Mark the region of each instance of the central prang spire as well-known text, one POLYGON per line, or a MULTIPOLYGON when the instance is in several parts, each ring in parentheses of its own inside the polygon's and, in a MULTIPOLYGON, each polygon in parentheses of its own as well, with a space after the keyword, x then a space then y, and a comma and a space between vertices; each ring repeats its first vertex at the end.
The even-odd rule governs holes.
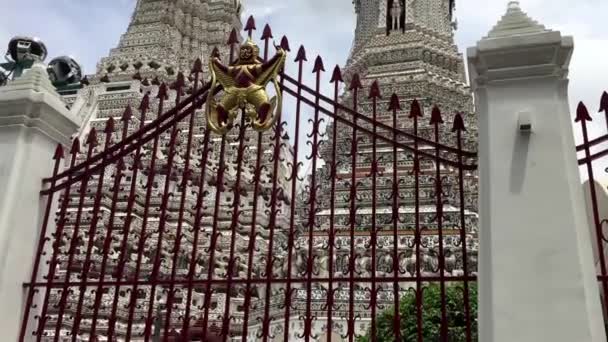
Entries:
POLYGON ((107 75, 112 79, 124 78, 136 72, 149 73, 171 76, 179 71, 188 68, 196 58, 209 56, 215 47, 224 52, 226 39, 233 28, 240 30, 241 26, 240 17, 242 6, 240 0, 138 0, 126 33, 122 35, 117 47, 111 50, 109 56, 102 59, 98 66, 97 74, 101 77, 107 75))

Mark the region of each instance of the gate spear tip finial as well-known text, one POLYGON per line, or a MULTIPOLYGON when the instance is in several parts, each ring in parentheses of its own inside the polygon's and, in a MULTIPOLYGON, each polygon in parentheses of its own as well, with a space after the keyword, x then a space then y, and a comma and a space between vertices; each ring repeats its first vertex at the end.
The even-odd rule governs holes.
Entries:
POLYGON ((147 92, 146 93, 140 103, 139 109, 141 113, 142 112, 147 111, 149 108, 149 102, 150 104, 149 95, 151 93, 147 92))
POLYGON ((132 109, 130 104, 128 104, 125 109, 121 118, 121 122, 122 121, 126 122, 130 120, 132 116, 132 109))
POLYGON ((461 113, 457 113, 454 118, 453 129, 452 127, 452 132, 459 132, 466 131, 466 130, 463 118, 461 113))
POLYGON ((296 62, 300 62, 307 61, 306 53, 305 49, 303 45, 301 45, 299 49, 296 57, 294 61, 296 62))
POLYGON ((402 109, 398 95, 395 93, 393 93, 391 97, 388 109, 392 111, 397 111, 402 109))
POLYGON ((62 144, 58 144, 55 151, 52 159, 55 160, 59 160, 64 158, 64 152, 62 144))
POLYGON ((98 142, 97 137, 97 133, 95 128, 93 126, 89 132, 89 133, 85 142, 90 147, 96 146, 98 142))
POLYGON ((417 99, 414 99, 411 104, 410 113, 409 118, 419 117, 423 117, 422 112, 420 104, 417 99))
POLYGON ((323 61, 321 56, 317 56, 315 62, 312 73, 322 72, 325 72, 323 61))
POLYGON ((262 40, 273 38, 271 27, 270 28, 269 24, 266 24, 263 30, 263 33, 261 37, 262 40))
POLYGON ((168 98, 168 90, 166 84, 167 83, 162 82, 159 87, 157 96, 156 98, 164 100, 167 100, 168 98))
POLYGON ((349 87, 349 90, 360 89, 362 88, 362 85, 359 74, 357 73, 354 74, 349 87))
POLYGON ((115 122, 112 116, 106 121, 106 125, 104 129, 104 133, 108 134, 108 135, 114 132, 115 128, 115 122))
POLYGON ((344 82, 341 71, 339 65, 336 65, 333 71, 330 83, 340 82, 344 82))
POLYGON ((381 97, 381 95, 378 82, 376 79, 372 84, 370 88, 369 98, 372 99, 382 98, 381 97))
POLYGON ((289 42, 287 36, 283 36, 280 43, 281 48, 286 51, 289 52, 291 51, 289 44, 289 42))
POLYGON ((435 105, 432 110, 430 122, 431 125, 439 124, 443 124, 444 122, 442 118, 441 112, 439 108, 435 105))
POLYGON ((600 103, 600 107, 599 112, 605 112, 606 115, 608 115, 608 92, 604 91, 601 98, 600 103))
POLYGON ((237 30, 234 28, 233 28, 229 36, 229 38, 227 42, 227 45, 231 45, 239 43, 238 42, 238 37, 237 30))
POLYGON ((191 72, 192 74, 197 73, 199 73, 203 71, 203 69, 202 60, 199 58, 197 58, 194 63, 191 72))
POLYGON ((71 148, 70 153, 70 154, 74 156, 78 153, 80 152, 80 143, 78 137, 74 138, 71 148))
POLYGON ((247 31, 250 37, 252 35, 252 31, 255 30, 256 30, 255 20, 252 14, 248 19, 244 29, 244 31, 247 31))
POLYGON ((584 121, 592 121, 592 119, 590 116, 587 108, 583 102, 579 102, 577 109, 576 115, 575 122, 584 121))

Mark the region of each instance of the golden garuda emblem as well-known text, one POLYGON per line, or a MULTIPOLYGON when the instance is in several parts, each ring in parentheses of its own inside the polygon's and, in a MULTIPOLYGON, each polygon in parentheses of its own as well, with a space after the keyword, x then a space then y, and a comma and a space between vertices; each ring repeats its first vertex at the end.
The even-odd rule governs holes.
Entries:
POLYGON ((283 69, 286 58, 286 53, 281 47, 277 47, 277 54, 265 63, 259 58, 259 47, 249 38, 240 48, 238 60, 231 66, 224 66, 218 57, 213 57, 210 62, 209 68, 211 75, 211 86, 206 104, 206 112, 208 127, 213 131, 219 134, 225 134, 233 125, 235 119, 241 110, 251 121, 252 127, 257 131, 265 131, 272 127, 281 114, 282 106, 282 98, 278 82, 278 74, 283 69), (277 95, 270 99, 266 90, 266 85, 272 81, 277 95), (216 101, 214 94, 218 84, 223 87, 224 92, 220 100, 216 101))

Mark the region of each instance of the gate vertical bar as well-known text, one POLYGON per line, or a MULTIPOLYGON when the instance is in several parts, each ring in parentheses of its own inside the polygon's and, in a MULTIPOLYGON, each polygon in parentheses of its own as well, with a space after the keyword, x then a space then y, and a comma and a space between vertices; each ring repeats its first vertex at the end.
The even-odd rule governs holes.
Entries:
MULTIPOLYGON (((328 319, 328 327, 327 342, 332 342, 333 320, 334 292, 334 264, 335 260, 334 249, 336 241, 335 226, 335 201, 336 181, 338 161, 336 160, 337 156, 337 148, 338 120, 334 117, 332 128, 332 139, 331 166, 330 179, 331 183, 330 200, 330 211, 329 228, 328 241, 329 257, 328 274, 329 278, 327 303, 328 319)), ((334 83, 334 116, 338 116, 338 104, 340 82, 344 82, 342 77, 340 68, 337 64, 334 69, 330 83, 334 83)))
MULTIPOLYGON (((214 269, 216 246, 218 240, 221 235, 218 231, 218 225, 219 209, 221 195, 224 190, 224 175, 226 167, 225 160, 226 136, 222 134, 220 146, 220 156, 218 166, 215 198, 214 207, 212 231, 210 236, 209 249, 209 260, 204 300, 203 328, 202 339, 204 340, 207 338, 209 322, 209 313, 211 302, 211 296, 213 292, 212 281, 214 269)), ((255 28, 255 24, 251 16, 244 30, 249 30, 249 38, 252 38, 252 32, 255 28)), ((235 51, 234 47, 235 43, 233 39, 229 39, 230 49, 230 63, 233 63, 235 51)), ((213 54, 216 58, 219 54, 216 48, 213 54)))
MULTIPOLYGON (((49 265, 49 271, 47 277, 47 281, 45 295, 41 312, 38 329, 37 342, 41 341, 47 317, 46 318, 49 302, 51 284, 54 280, 56 271, 58 264, 58 259, 60 251, 60 244, 63 235, 66 222, 66 214, 70 199, 71 186, 67 186, 65 190, 57 223, 58 225, 57 229, 54 235, 55 241, 53 244, 53 253, 49 265)), ((79 151, 79 143, 78 139, 74 139, 70 152, 71 159, 70 164, 70 169, 76 164, 76 156, 79 151)), ((68 176, 68 181, 74 176, 70 173, 68 176)))
POLYGON ((456 134, 458 153, 458 178, 459 186, 460 208, 460 235, 463 259, 463 267, 464 279, 463 283, 464 287, 463 291, 464 307, 466 334, 466 341, 471 342, 472 340, 469 294, 468 250, 467 249, 466 232, 465 209, 466 204, 464 197, 464 178, 462 146, 462 133, 465 129, 464 122, 461 114, 457 113, 454 119, 454 123, 452 131, 457 133, 456 134))
POLYGON ((400 341, 401 337, 400 325, 401 319, 400 315, 399 294, 400 285, 398 279, 401 273, 399 262, 400 254, 398 248, 399 241, 398 226, 400 222, 399 215, 399 189, 398 166, 398 158, 396 142, 397 142, 397 114, 401 109, 401 107, 397 93, 392 94, 388 110, 392 111, 393 140, 394 140, 392 152, 393 162, 392 195, 392 209, 393 241, 393 270, 394 276, 393 285, 394 307, 393 330, 395 341, 400 341))
POLYGON ((196 201, 195 212, 196 212, 193 227, 194 233, 192 251, 187 279, 187 295, 185 317, 182 330, 182 334, 184 338, 189 338, 190 322, 190 314, 194 283, 196 268, 198 258, 197 257, 199 245, 199 237, 200 233, 203 228, 201 226, 203 214, 203 203, 205 192, 207 191, 204 186, 209 152, 209 142, 211 131, 207 128, 204 132, 201 162, 200 163, 201 171, 198 186, 197 203, 196 201))
MULTIPOLYGON (((306 307, 303 337, 306 342, 313 338, 312 329, 313 316, 312 309, 312 288, 315 256, 313 255, 314 237, 314 231, 316 227, 317 197, 317 159, 319 151, 319 133, 320 128, 319 111, 319 96, 315 97, 315 110, 314 117, 312 121, 312 130, 309 137, 312 138, 310 159, 312 164, 310 192, 309 199, 309 209, 307 226, 308 228, 308 249, 306 294, 306 307)), ((317 56, 313 70, 316 77, 315 88, 317 94, 320 90, 321 73, 325 71, 321 57, 317 56)))
POLYGON ((225 286, 226 290, 226 300, 224 306, 224 313, 221 331, 221 338, 223 342, 226 342, 230 333, 230 301, 233 284, 233 279, 235 259, 236 229, 239 222, 241 199, 241 184, 242 164, 246 147, 244 143, 247 124, 245 120, 245 113, 241 113, 241 121, 239 127, 239 132, 237 137, 238 145, 236 161, 236 178, 233 190, 232 214, 230 231, 229 258, 228 266, 226 272, 227 277, 225 286))
MULTIPOLYGON (((121 181, 125 168, 124 161, 121 157, 116 164, 114 177, 114 181, 112 189, 112 196, 110 208, 110 212, 104 240, 102 255, 102 259, 100 267, 100 274, 99 276, 100 282, 97 287, 95 296, 91 331, 90 335, 95 336, 97 325, 97 320, 101 306, 101 301, 103 294, 103 289, 102 282, 105 281, 106 271, 109 253, 113 238, 112 234, 114 230, 114 223, 119 192, 121 191, 121 181)), ((148 94, 146 94, 142 100, 142 104, 140 105, 140 109, 142 112, 142 122, 146 120, 143 113, 148 110, 148 94)), ((128 132, 128 129, 123 129, 122 137, 123 141, 128 132)))
MULTIPOLYGON (((136 196, 137 176, 139 172, 139 166, 138 162, 141 151, 139 147, 137 152, 136 150, 135 159, 136 162, 131 165, 132 174, 131 175, 131 181, 129 193, 127 200, 127 208, 126 215, 122 229, 123 233, 119 259, 114 276, 117 282, 122 279, 127 261, 128 237, 130 233, 131 227, 132 214, 136 196)), ((116 326, 117 313, 118 307, 118 297, 120 286, 117 284, 114 289, 114 295, 111 312, 109 320, 108 339, 112 340, 116 326)), ((122 135, 123 141, 128 135, 128 130, 132 115, 132 109, 128 104, 121 118, 123 125, 122 135)), ((162 112, 162 102, 159 105, 159 116, 162 112)), ((140 122, 140 131, 143 127, 144 121, 140 122)), ((156 148, 153 154, 153 159, 156 154, 156 148)), ((146 215, 143 216, 145 220, 146 215)))
POLYGON ((443 181, 441 175, 441 166, 439 144, 439 124, 443 124, 443 120, 439 109, 436 105, 432 111, 430 123, 433 126, 435 147, 435 187, 437 224, 439 248, 439 261, 441 314, 440 337, 440 341, 447 341, 448 337, 447 304, 446 301, 445 274, 445 260, 443 234, 443 181))
MULTIPOLYGON (((423 322, 422 318, 423 314, 423 293, 421 269, 421 238, 420 215, 420 196, 419 192, 420 184, 420 168, 418 139, 414 139, 413 173, 414 177, 414 196, 415 200, 414 207, 415 210, 414 215, 415 226, 414 239, 414 244, 416 259, 415 271, 416 285, 416 306, 417 342, 423 342, 423 322)), ((409 117, 413 119, 413 124, 414 136, 418 138, 418 118, 422 116, 422 110, 418 101, 415 98, 411 105, 411 109, 409 117)))
MULTIPOLYGON (((87 188, 90 177, 88 164, 84 171, 85 176, 81 183, 79 194, 80 193, 76 217, 68 251, 67 252, 68 259, 67 263, 65 279, 59 303, 59 311, 55 331, 54 341, 57 342, 60 336, 61 327, 63 323, 63 318, 67 304, 69 294, 71 290, 69 284, 72 273, 72 269, 75 253, 79 240, 79 233, 82 216, 83 206, 87 188)), ((90 131, 86 142, 87 148, 86 160, 90 160, 97 142, 95 130, 94 128, 90 131)), ((72 341, 74 342, 78 332, 72 332, 72 341)), ((73 317, 74 322, 79 320, 81 317, 73 317)), ((78 151, 72 157, 77 158, 78 151)))
MULTIPOLYGON (((357 147, 358 142, 357 131, 357 115, 353 113, 353 122, 351 148, 351 168, 350 201, 350 222, 349 243, 350 247, 349 270, 349 293, 348 326, 347 335, 350 342, 354 342, 355 336, 355 317, 354 313, 355 289, 355 261, 356 257, 355 244, 356 215, 357 207, 357 172, 356 168, 357 162, 357 147)), ((358 106, 358 92, 362 87, 359 75, 355 74, 351 82, 350 89, 353 95, 353 110, 356 114, 358 106)))
MULTIPOLYGON (((294 153, 292 167, 290 178, 286 181, 291 182, 291 200, 289 226, 288 251, 287 277, 285 295, 285 314, 284 318, 285 322, 289 321, 290 317, 292 293, 292 263, 295 235, 295 214, 296 208, 295 204, 297 193, 297 188, 298 172, 300 165, 298 152, 299 152, 300 121, 301 119, 301 100, 298 95, 296 102, 295 124, 294 139, 294 153)), ((304 47, 301 46, 294 61, 298 63, 298 80, 300 84, 303 76, 303 62, 307 61, 304 47)), ((285 324, 284 340, 289 341, 289 324, 285 324)), ((302 91, 301 86, 297 86, 297 94, 300 95, 302 91)))
MULTIPOLYGON (((257 235, 256 231, 258 206, 258 199, 260 187, 260 181, 262 168, 261 164, 262 154, 262 133, 257 133, 256 158, 253 181, 254 188, 253 193, 252 216, 251 232, 249 236, 247 278, 244 302, 243 329, 242 341, 246 342, 248 333, 249 323, 250 305, 251 307, 252 286, 253 260, 255 256, 255 246, 257 235)), ((276 129, 279 137, 278 131, 280 128, 280 117, 276 129)))
POLYGON ((374 81, 371 87, 369 97, 372 101, 372 116, 373 122, 372 133, 372 164, 371 168, 372 186, 372 223, 370 240, 371 248, 371 289, 370 294, 371 298, 370 302, 371 316, 371 338, 373 342, 377 340, 376 312, 377 308, 377 295, 378 291, 376 281, 376 271, 377 267, 376 262, 377 235, 379 230, 376 220, 377 192, 378 161, 377 156, 377 128, 376 124, 377 118, 377 102, 381 97, 379 86, 377 81, 374 81))
MULTIPOLYGON (((97 234, 97 226, 99 219, 99 214, 103 190, 104 180, 106 168, 103 168, 100 172, 96 191, 90 228, 88 234, 88 243, 81 278, 82 282, 88 280, 90 267, 92 250, 97 234)), ((114 130, 114 120, 110 117, 106 122, 106 126, 104 131, 105 135, 104 144, 104 151, 107 151, 111 143, 111 136, 114 130)), ((86 287, 81 284, 79 291, 79 296, 77 306, 76 317, 80 317, 82 313, 84 297, 86 292, 86 287)), ((80 327, 80 320, 75 320, 72 330, 73 339, 75 339, 80 327)), ((105 162, 106 158, 105 157, 101 163, 105 162)), ((94 338, 91 335, 90 338, 94 338)))
MULTIPOLYGON (((38 273, 45 246, 49 220, 53 206, 54 192, 47 196, 47 203, 41 229, 40 238, 37 248, 30 283, 31 284, 29 288, 19 337, 19 342, 24 340, 27 328, 29 315, 33 304, 34 296, 37 290, 34 284, 38 277, 38 273)), ((57 175, 61 162, 64 157, 63 148, 61 144, 58 144, 53 157, 54 163, 52 176, 53 178, 57 175)), ((45 317, 40 315, 39 320, 44 325, 45 317)), ((50 184, 50 188, 54 187, 56 181, 54 179, 50 184)), ((43 333, 38 329, 35 333, 39 336, 43 333)), ((50 287, 46 287, 45 292, 50 291, 50 287)), ((53 268, 53 263, 49 265, 53 268)))
MULTIPOLYGON (((181 193, 174 247, 170 279, 170 284, 167 302, 167 313, 165 323, 165 331, 169 330, 175 289, 175 281, 178 259, 180 252, 184 215, 185 204, 188 187, 188 181, 191 173, 190 166, 195 114, 196 108, 192 103, 190 110, 188 125, 188 134, 184 159, 184 167, 182 175, 181 193)), ((194 63, 193 67, 191 71, 194 75, 193 94, 197 93, 200 73, 202 72, 202 61, 198 58, 194 63)), ((193 97, 193 103, 196 101, 196 97, 193 97)), ((190 306, 188 301, 185 306, 190 306)), ((183 319, 189 319, 186 315, 183 319)))
MULTIPOLYGON (((605 254, 603 250, 604 234, 600 217, 595 184, 595 177, 593 167, 593 161, 591 158, 591 153, 589 143, 589 138, 587 125, 587 121, 591 121, 591 118, 585 105, 581 101, 577 108, 577 112, 575 122, 580 122, 582 133, 586 168, 589 179, 589 187, 593 220, 593 226, 595 227, 596 235, 596 241, 598 253, 600 270, 601 274, 600 280, 604 296, 605 305, 608 307, 608 278, 606 280, 607 270, 605 254)), ((606 115, 608 119, 608 110, 606 110, 606 115)))

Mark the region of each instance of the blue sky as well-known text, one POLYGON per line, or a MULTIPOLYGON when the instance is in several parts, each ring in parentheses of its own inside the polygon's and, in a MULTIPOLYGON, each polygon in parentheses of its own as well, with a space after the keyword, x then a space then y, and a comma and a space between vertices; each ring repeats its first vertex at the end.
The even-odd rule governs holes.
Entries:
MULTIPOLYGON (((0 46, 7 44, 13 35, 37 35, 47 43, 50 57, 67 54, 75 56, 84 66, 86 73, 94 73, 97 60, 107 55, 110 49, 115 46, 128 24, 136 0, 22 0, 18 1, 4 1, 0 26, 0 46)), ((562 31, 563 34, 575 36, 575 51, 571 66, 570 98, 572 107, 580 100, 585 101, 593 112, 597 111, 599 97, 604 89, 608 89, 608 30, 605 23, 605 15, 608 11, 608 0, 520 0, 523 10, 548 28, 562 31)), ((270 23, 277 38, 284 34, 288 36, 293 49, 302 44, 306 46, 311 68, 313 59, 319 54, 323 57, 328 70, 336 64, 343 64, 350 49, 354 28, 354 12, 351 0, 243 0, 246 16, 253 14, 256 18, 260 30, 266 22, 270 23)), ((507 0, 457 0, 456 14, 459 22, 459 29, 456 34, 457 43, 462 53, 486 34, 506 10, 507 0)))

